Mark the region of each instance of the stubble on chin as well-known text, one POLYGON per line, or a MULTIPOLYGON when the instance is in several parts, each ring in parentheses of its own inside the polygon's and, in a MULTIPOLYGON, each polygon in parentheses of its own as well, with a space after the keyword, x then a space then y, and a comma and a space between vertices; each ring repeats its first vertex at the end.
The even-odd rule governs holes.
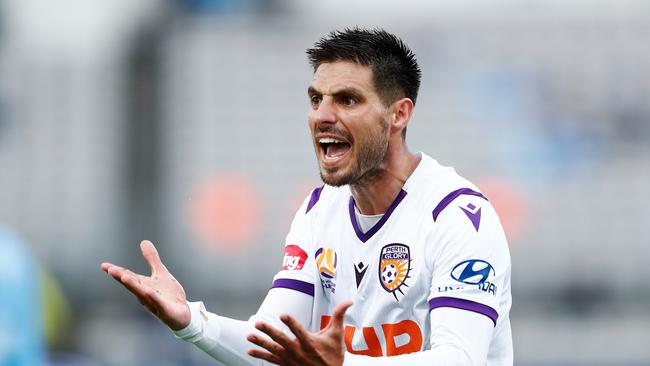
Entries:
POLYGON ((324 183, 331 186, 338 187, 343 186, 347 184, 352 180, 349 174, 340 176, 336 176, 339 169, 332 169, 331 171, 327 171, 326 169, 321 167, 319 170, 321 179, 324 183))
POLYGON ((380 179, 384 175, 383 160, 380 163, 364 170, 358 163, 347 172, 341 173, 341 168, 335 168, 328 171, 327 169, 320 167, 319 171, 321 179, 325 184, 336 187, 347 185, 366 185, 371 184, 380 179))

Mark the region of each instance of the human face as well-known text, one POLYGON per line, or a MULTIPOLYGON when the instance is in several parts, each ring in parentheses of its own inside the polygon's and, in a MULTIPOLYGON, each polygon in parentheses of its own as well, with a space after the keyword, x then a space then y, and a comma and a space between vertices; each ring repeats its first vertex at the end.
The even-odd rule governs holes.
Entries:
POLYGON ((320 65, 316 71, 308 90, 311 106, 308 117, 320 170, 320 174, 324 183, 335 186, 350 184, 357 185, 371 182, 382 175, 382 164, 386 159, 389 139, 387 109, 376 92, 374 86, 371 68, 351 62, 338 61, 320 65))

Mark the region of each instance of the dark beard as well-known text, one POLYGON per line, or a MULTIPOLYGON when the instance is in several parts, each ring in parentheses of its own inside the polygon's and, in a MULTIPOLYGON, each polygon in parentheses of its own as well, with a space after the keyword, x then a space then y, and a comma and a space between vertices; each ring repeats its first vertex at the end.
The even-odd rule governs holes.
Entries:
MULTIPOLYGON (((322 181, 326 184, 337 187, 345 185, 364 185, 369 184, 377 180, 383 176, 384 171, 382 166, 386 158, 388 150, 388 140, 385 136, 388 126, 388 121, 380 121, 382 128, 380 134, 371 137, 367 139, 360 139, 357 143, 359 150, 356 163, 347 174, 338 177, 333 174, 326 176, 320 171, 322 181)), ((334 171, 327 173, 337 173, 334 171)))

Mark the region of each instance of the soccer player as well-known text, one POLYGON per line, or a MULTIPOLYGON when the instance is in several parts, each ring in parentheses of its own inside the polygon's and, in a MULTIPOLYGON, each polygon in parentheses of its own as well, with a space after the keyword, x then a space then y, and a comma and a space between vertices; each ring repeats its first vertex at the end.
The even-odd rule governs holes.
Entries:
POLYGON ((143 241, 141 251, 153 270, 149 277, 103 262, 102 269, 126 286, 143 304, 181 337, 227 365, 259 365, 268 362, 281 365, 513 365, 510 320, 510 258, 505 236, 493 207, 474 185, 422 152, 410 152, 405 141, 406 131, 417 97, 421 73, 413 53, 399 38, 382 30, 354 29, 332 32, 306 51, 315 73, 308 89, 310 107, 308 121, 324 185, 313 190, 296 214, 285 243, 285 258, 259 311, 245 322, 209 313, 200 302, 187 302, 184 290, 163 265, 152 243, 143 241))

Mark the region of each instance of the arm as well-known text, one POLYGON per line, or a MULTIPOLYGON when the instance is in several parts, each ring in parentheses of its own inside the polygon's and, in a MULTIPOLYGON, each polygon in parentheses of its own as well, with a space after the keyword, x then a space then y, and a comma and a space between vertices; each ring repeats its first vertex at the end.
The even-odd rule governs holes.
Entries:
POLYGON ((227 365, 260 365, 265 364, 260 360, 249 356, 248 352, 252 346, 246 339, 251 334, 260 334, 255 328, 255 323, 262 321, 284 330, 283 324, 279 320, 279 313, 292 313, 301 324, 309 324, 311 317, 311 308, 313 301, 313 297, 293 290, 282 288, 273 288, 269 292, 257 313, 247 321, 236 320, 211 313, 206 311, 201 302, 188 303, 192 314, 192 321, 186 328, 175 332, 176 336, 193 344, 212 357, 227 365))
POLYGON ((284 264, 281 271, 277 274, 272 288, 257 313, 247 321, 235 320, 207 312, 201 303, 188 303, 184 290, 163 264, 154 245, 148 241, 143 241, 140 246, 143 256, 150 266, 152 272, 151 276, 144 276, 110 263, 102 263, 101 268, 124 286, 152 313, 175 332, 177 336, 194 344, 214 358, 228 365, 261 365, 263 362, 248 355, 251 344, 246 341, 246 335, 258 333, 253 324, 262 321, 284 331, 289 331, 279 320, 280 313, 290 313, 300 323, 306 326, 310 325, 312 312, 314 288, 314 261, 299 245, 308 246, 311 240, 310 228, 310 218, 306 214, 316 200, 307 199, 297 213, 286 240, 284 264))
POLYGON ((285 288, 272 288, 257 313, 247 321, 235 320, 207 312, 201 303, 188 303, 183 288, 162 263, 154 245, 148 241, 142 241, 141 246, 142 254, 151 267, 152 272, 151 276, 144 276, 110 263, 102 263, 101 268, 124 286, 153 314, 175 332, 177 336, 194 344, 214 358, 228 365, 262 365, 263 362, 248 355, 250 344, 246 340, 246 336, 252 333, 258 333, 254 327, 254 322, 263 321, 282 329, 282 323, 278 320, 281 313, 291 313, 301 324, 310 325, 313 296, 285 288))

